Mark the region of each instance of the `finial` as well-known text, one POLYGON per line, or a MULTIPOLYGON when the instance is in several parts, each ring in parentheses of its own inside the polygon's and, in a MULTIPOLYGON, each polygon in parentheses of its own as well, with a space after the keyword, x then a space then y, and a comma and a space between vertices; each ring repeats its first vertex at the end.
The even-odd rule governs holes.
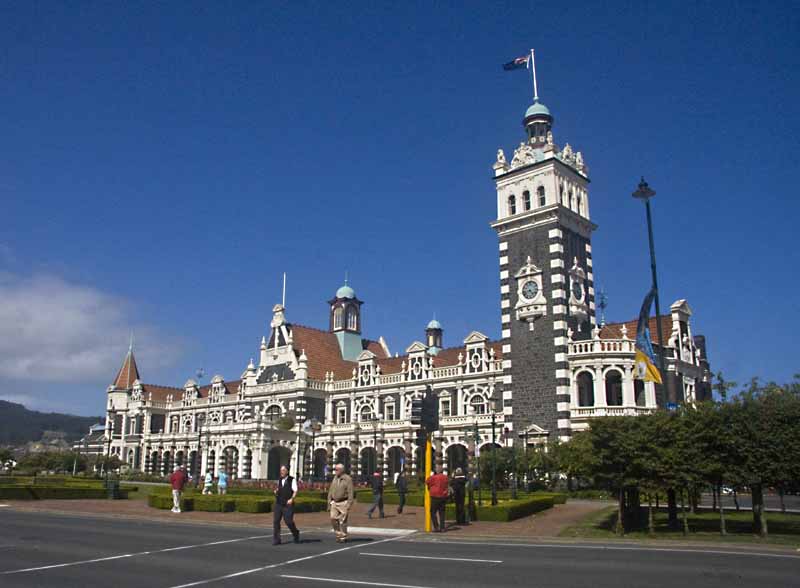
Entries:
POLYGON ((346 269, 345 273, 344 284, 347 285, 348 285, 348 272, 346 269))
POLYGON ((129 352, 132 353, 134 348, 134 334, 133 330, 131 330, 130 337, 129 348, 129 352))

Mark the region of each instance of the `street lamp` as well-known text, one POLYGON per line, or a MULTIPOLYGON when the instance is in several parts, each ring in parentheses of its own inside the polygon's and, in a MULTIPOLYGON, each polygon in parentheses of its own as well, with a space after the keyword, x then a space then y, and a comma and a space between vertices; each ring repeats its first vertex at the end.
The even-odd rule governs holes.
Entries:
POLYGON ((635 198, 641 200, 645 203, 651 265, 652 279, 652 285, 655 295, 656 322, 659 351, 658 355, 659 361, 659 368, 663 379, 662 390, 662 397, 667 396, 666 400, 668 404, 674 404, 674 400, 666 385, 666 377, 661 320, 656 264, 654 241, 651 216, 650 199, 655 196, 656 192, 650 188, 647 182, 642 177, 637 189, 631 194, 635 198), (668 393, 665 396, 664 390, 668 393))
MULTIPOLYGON (((307 436, 311 435, 311 451, 309 471, 309 477, 313 482, 314 474, 314 462, 315 440, 316 434, 320 431, 322 426, 320 421, 316 418, 312 418, 305 420, 302 427, 303 433, 307 436)), ((306 452, 309 448, 307 444, 303 453, 304 459, 306 452)), ((298 467, 298 474, 299 472, 299 465, 298 467)))
POLYGON ((202 448, 202 441, 203 425, 205 421, 205 414, 199 413, 196 418, 198 423, 197 428, 198 432, 197 447, 197 451, 195 452, 194 471, 196 479, 195 482, 195 487, 199 487, 200 479, 202 475, 201 468, 202 460, 201 456, 202 448))
POLYGON ((480 445, 481 439, 479 434, 478 421, 478 415, 474 406, 470 404, 467 411, 469 415, 473 416, 473 436, 475 449, 476 467, 476 477, 478 484, 478 505, 482 507, 482 498, 480 472, 481 472, 480 463, 480 445))
POLYGON ((105 462, 103 466, 104 474, 105 479, 108 480, 109 470, 109 465, 111 453, 111 448, 114 429, 114 420, 115 416, 113 410, 113 404, 109 412, 109 416, 107 417, 109 421, 107 429, 108 429, 108 440, 107 447, 106 458, 105 462))
POLYGON ((381 477, 383 477, 383 471, 382 464, 379 464, 378 452, 377 443, 377 433, 379 424, 383 417, 383 415, 379 412, 373 415, 370 420, 372 424, 373 430, 373 448, 375 452, 375 464, 373 468, 373 472, 368 475, 372 475, 380 466, 381 473, 381 477))
POLYGON ((512 477, 511 481, 512 499, 517 499, 517 472, 515 440, 512 432, 506 427, 504 430, 504 436, 506 440, 510 440, 511 444, 511 471, 512 477))
POLYGON ((491 493, 491 503, 493 507, 498 504, 497 494, 496 473, 496 414, 497 402, 496 398, 493 397, 489 399, 491 411, 492 435, 492 470, 491 493))

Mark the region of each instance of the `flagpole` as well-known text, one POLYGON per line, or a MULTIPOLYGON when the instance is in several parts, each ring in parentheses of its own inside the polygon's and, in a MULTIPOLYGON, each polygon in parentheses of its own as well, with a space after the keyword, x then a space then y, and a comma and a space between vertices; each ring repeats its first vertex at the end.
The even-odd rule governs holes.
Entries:
POLYGON ((534 102, 538 101, 538 93, 536 73, 534 54, 534 50, 531 48, 531 65, 533 82, 534 96, 534 102))

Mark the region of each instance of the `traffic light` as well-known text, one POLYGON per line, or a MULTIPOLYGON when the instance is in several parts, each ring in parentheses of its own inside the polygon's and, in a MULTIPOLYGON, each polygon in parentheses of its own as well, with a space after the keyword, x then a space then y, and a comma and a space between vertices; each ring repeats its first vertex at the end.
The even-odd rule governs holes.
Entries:
POLYGON ((438 398, 429 387, 422 401, 422 427, 429 432, 435 431, 439 429, 438 398))
POLYGON ((421 425, 423 421, 423 399, 412 399, 411 408, 411 424, 417 426, 421 425))

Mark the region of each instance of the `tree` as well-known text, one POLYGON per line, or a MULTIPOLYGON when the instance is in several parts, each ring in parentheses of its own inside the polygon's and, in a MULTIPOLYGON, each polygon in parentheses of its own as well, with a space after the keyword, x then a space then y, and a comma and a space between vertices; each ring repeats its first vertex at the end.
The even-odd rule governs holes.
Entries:
POLYGON ((717 382, 711 387, 719 394, 720 400, 723 403, 727 401, 727 397, 728 391, 736 386, 736 383, 732 381, 725 381, 722 371, 718 371, 714 378, 717 382))

